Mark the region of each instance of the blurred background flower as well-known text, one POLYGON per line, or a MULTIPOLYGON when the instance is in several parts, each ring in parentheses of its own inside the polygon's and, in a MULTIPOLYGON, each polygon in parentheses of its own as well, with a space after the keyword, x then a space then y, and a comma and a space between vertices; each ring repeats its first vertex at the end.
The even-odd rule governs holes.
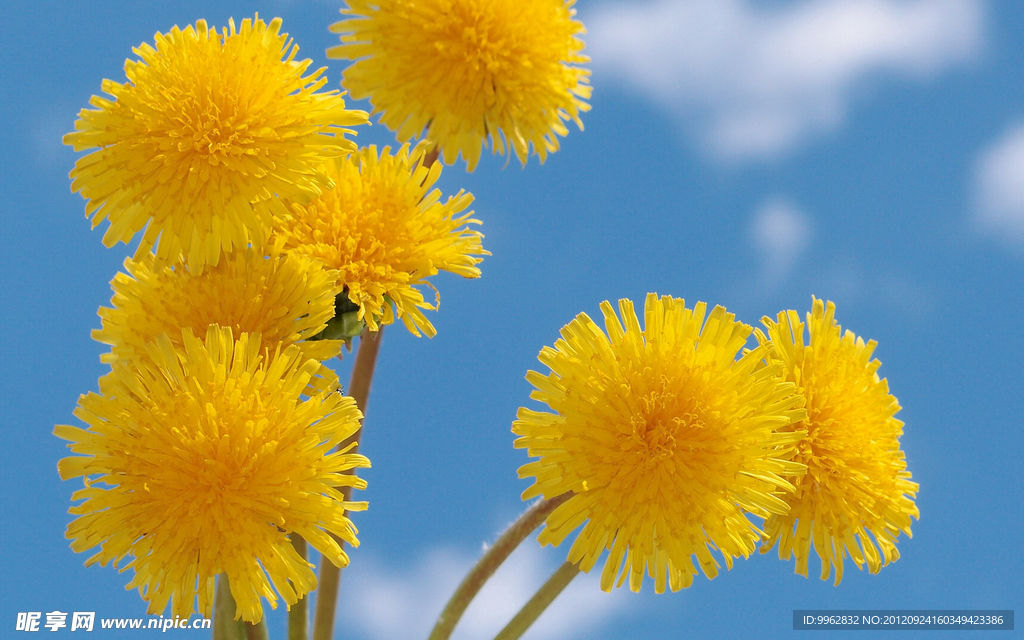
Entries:
POLYGON ((383 124, 395 131, 401 143, 423 136, 441 150, 444 163, 454 163, 460 154, 470 172, 475 169, 484 145, 499 155, 514 153, 523 164, 532 153, 542 160, 559 148, 558 137, 569 133, 564 121, 573 120, 581 130, 580 112, 589 110, 589 70, 578 66, 590 60, 582 54, 584 26, 575 18, 574 0, 427 0, 419 2, 351 0, 345 19, 332 25, 332 31, 340 34, 342 44, 327 50, 330 58, 353 61, 344 74, 343 85, 358 99, 368 98, 383 124))

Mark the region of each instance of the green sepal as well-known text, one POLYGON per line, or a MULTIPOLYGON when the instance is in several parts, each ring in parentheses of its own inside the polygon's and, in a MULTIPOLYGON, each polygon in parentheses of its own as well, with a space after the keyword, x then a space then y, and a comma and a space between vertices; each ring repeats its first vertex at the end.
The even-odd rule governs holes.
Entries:
POLYGON ((365 326, 365 322, 359 318, 359 306, 351 301, 348 296, 347 286, 335 299, 335 316, 327 322, 324 330, 309 339, 314 340, 343 340, 347 343, 351 343, 352 339, 361 334, 365 326))

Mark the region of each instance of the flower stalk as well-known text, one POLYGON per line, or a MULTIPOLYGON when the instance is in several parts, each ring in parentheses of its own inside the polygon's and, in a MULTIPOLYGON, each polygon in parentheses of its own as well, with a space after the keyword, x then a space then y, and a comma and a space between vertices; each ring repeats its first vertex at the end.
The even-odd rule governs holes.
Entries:
POLYGON ((495 640, 518 640, 546 609, 580 572, 579 566, 567 561, 563 563, 505 627, 495 636, 495 640))
POLYGON ((260 623, 253 624, 246 622, 244 625, 246 640, 270 640, 265 617, 260 619, 260 623))
POLYGON ((220 574, 216 580, 213 629, 213 640, 245 640, 245 629, 241 620, 235 620, 236 603, 232 594, 226 574, 220 574))
POLYGON ((220 574, 216 581, 213 632, 213 640, 269 640, 265 617, 258 624, 252 624, 239 619, 235 619, 237 605, 231 592, 229 582, 226 574, 220 574))
MULTIPOLYGON (((288 611, 288 640, 307 640, 308 636, 308 603, 307 598, 303 595, 296 604, 291 606, 288 611)), ((296 533, 290 535, 292 544, 296 551, 303 560, 306 560, 308 556, 308 546, 306 540, 296 533)))
MULTIPOLYGON (((365 417, 369 393, 381 341, 383 326, 377 331, 371 331, 367 328, 362 332, 348 391, 365 417)), ((318 584, 313 632, 313 640, 332 640, 341 570, 330 562, 324 560, 320 569, 318 584)), ((363 429, 361 428, 338 446, 341 451, 354 442, 352 453, 357 452, 363 429)), ((345 502, 351 499, 351 487, 342 487, 345 502)), ((339 544, 344 544, 342 540, 336 538, 339 544)))
POLYGON ((421 162, 422 166, 428 169, 438 160, 441 151, 440 147, 435 145, 425 154, 421 162))
POLYGON ((559 496, 538 502, 520 516, 483 555, 464 578, 442 611, 430 635, 428 640, 448 640, 470 603, 486 582, 519 544, 546 519, 548 515, 569 498, 573 493, 568 492, 559 496))

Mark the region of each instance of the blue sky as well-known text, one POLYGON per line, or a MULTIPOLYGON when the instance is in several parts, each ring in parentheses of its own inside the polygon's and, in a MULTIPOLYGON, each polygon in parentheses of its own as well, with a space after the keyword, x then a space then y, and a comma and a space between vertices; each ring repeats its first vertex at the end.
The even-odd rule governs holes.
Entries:
MULTIPOLYGON (((917 608, 1021 609, 1022 451, 1024 317, 1024 6, 992 0, 579 0, 594 72, 593 109, 544 166, 485 157, 472 175, 460 165, 444 169, 442 191, 470 190, 491 252, 479 281, 439 276, 442 306, 432 317, 439 336, 420 340, 396 326, 386 332, 365 426, 369 511, 355 516, 363 543, 343 577, 340 639, 424 638, 445 597, 481 548, 523 509, 516 469, 528 459, 512 447, 511 422, 530 391, 523 377, 565 323, 582 310, 596 317, 601 300, 659 293, 724 305, 749 324, 785 308, 807 311, 812 295, 836 301, 840 324, 880 343, 876 352, 906 424, 902 445, 920 492, 913 540, 900 539, 901 559, 875 575, 849 570, 841 586, 797 576, 773 555, 755 557, 677 594, 600 593, 593 576, 578 579, 541 620, 528 638, 788 637, 793 609, 917 608)), ((338 6, 329 2, 61 2, 7 0, 0 99, 2 315, 3 529, 0 628, 13 629, 17 611, 96 610, 100 616, 142 616, 146 606, 111 568, 85 567, 63 537, 73 482, 61 483, 55 465, 67 450, 52 434, 53 424, 70 423, 77 396, 96 388, 102 348, 88 338, 110 296, 109 283, 130 247, 103 248, 67 178, 76 156, 59 141, 105 77, 120 81, 131 48, 178 23, 279 16, 306 56, 323 66, 338 6)), ((566 554, 529 541, 468 614, 460 638, 491 637, 566 554)), ((358 142, 392 144, 391 132, 378 125, 360 128, 358 142)), ((328 74, 336 84, 343 66, 332 60, 328 74)))

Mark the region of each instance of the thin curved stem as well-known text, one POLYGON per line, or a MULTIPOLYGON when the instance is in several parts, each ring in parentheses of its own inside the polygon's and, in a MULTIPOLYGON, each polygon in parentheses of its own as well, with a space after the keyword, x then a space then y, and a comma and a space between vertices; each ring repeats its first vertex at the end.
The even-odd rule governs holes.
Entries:
POLYGON ((497 635, 494 640, 518 640, 556 598, 572 581, 580 572, 578 566, 569 562, 564 562, 507 625, 497 635))
POLYGON ((430 635, 428 640, 448 640, 458 622, 471 602, 486 582, 519 544, 546 519, 549 514, 571 497, 572 493, 568 493, 536 503, 516 520, 483 555, 464 578, 442 611, 430 635))
MULTIPOLYGON (((316 601, 313 631, 313 640, 332 640, 341 570, 325 559, 321 562, 316 601)), ((381 341, 383 326, 374 333, 365 328, 361 336, 355 363, 353 369, 348 392, 364 415, 364 424, 369 393, 381 341)), ((361 427, 357 432, 341 443, 338 448, 344 448, 353 443, 357 445, 350 452, 357 452, 363 430, 361 427)), ((352 488, 347 486, 341 490, 346 501, 351 499, 352 488)), ((339 538, 335 537, 339 544, 345 544, 339 538)))
MULTIPOLYGON (((304 596, 299 599, 297 603, 289 608, 288 615, 288 640, 307 640, 308 636, 308 599, 304 596)), ((290 537, 292 545, 303 560, 307 560, 308 550, 307 542, 298 534, 293 532, 290 537)))

